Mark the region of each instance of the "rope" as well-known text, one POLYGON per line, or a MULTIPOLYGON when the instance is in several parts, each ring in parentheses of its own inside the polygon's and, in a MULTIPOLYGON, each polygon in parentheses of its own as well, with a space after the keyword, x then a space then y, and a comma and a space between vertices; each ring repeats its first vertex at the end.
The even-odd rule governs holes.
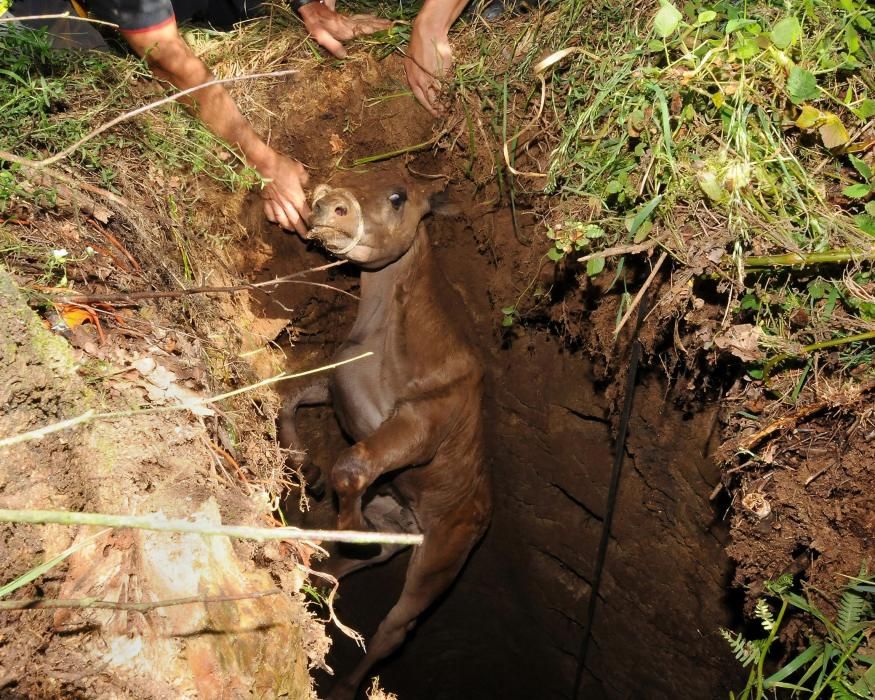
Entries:
POLYGON ((611 531, 611 525, 614 512, 625 452, 628 426, 633 404, 639 363, 641 352, 641 345, 638 338, 640 329, 649 307, 649 297, 640 302, 633 338, 623 409, 621 416, 605 514, 597 556, 591 592, 589 599, 582 643, 575 678, 572 698, 578 698, 585 668, 597 604, 611 531))

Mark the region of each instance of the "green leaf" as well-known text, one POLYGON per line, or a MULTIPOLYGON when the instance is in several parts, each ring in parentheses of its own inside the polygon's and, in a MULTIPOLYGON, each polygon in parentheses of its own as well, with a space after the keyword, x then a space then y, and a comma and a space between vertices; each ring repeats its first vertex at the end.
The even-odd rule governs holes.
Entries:
POLYGON ((657 39, 652 39, 647 43, 647 47, 648 51, 652 53, 659 52, 663 51, 664 47, 664 43, 657 39))
POLYGON ((860 41, 858 32, 854 28, 852 24, 848 24, 845 30, 845 43, 849 53, 853 54, 860 50, 860 41))
POLYGON ((759 49, 756 43, 747 39, 742 39, 735 44, 733 50, 738 58, 742 60, 747 60, 756 55, 759 49))
POLYGON ((798 19, 794 16, 788 16, 777 23, 773 28, 770 34, 771 39, 775 46, 783 50, 787 48, 797 41, 801 35, 801 27, 798 19))
POLYGON ((800 115, 795 122, 796 126, 802 129, 810 129, 814 127, 821 118, 821 111, 807 104, 802 106, 800 115))
POLYGON ((665 38, 674 32, 678 27, 683 16, 672 3, 668 2, 659 9, 654 18, 654 28, 658 35, 665 38))
POLYGON ((516 312, 515 306, 506 306, 501 309, 501 313, 507 316, 508 315, 512 315, 516 312))
POLYGON ((662 195, 657 195, 643 206, 631 220, 631 221, 628 225, 629 234, 634 237, 641 226, 649 217, 662 199, 662 195))
POLYGON ((790 68, 789 77, 787 83, 787 89, 792 101, 796 104, 817 98, 820 94, 815 76, 809 71, 794 65, 790 68))
POLYGON ((586 270, 587 276, 593 277, 602 272, 605 266, 605 259, 602 257, 595 257, 597 258, 592 258, 587 261, 586 270))
POLYGON ((513 325, 514 321, 513 316, 509 315, 507 315, 503 317, 501 324, 504 327, 509 327, 513 325))
POLYGON ((717 13, 712 10, 706 10, 699 13, 697 20, 697 24, 702 25, 711 22, 717 18, 717 13))
POLYGON ((822 645, 818 644, 812 644, 805 651, 798 655, 795 659, 784 666, 775 673, 767 678, 763 680, 763 688, 770 688, 794 673, 818 656, 822 651, 822 645))
POLYGON ((870 186, 865 183, 856 183, 856 184, 846 187, 841 191, 844 196, 857 199, 862 198, 869 194, 870 190, 870 186))
POLYGON ((861 229, 865 234, 875 237, 875 217, 868 214, 859 214, 854 217, 854 221, 857 227, 861 229))
POLYGON ((731 19, 727 24, 725 31, 727 35, 738 30, 751 25, 756 24, 756 20, 744 19, 731 19))
POLYGON ((875 200, 872 200, 865 205, 865 209, 866 213, 875 218, 875 200))
POLYGON ((562 260, 564 256, 564 252, 560 251, 554 247, 549 249, 546 255, 551 260, 555 262, 562 260))
POLYGON ((870 99, 868 98, 863 100, 859 107, 852 110, 857 117, 864 120, 875 116, 875 99, 870 99))
POLYGON ((857 171, 867 182, 871 182, 873 178, 873 172, 870 166, 866 162, 850 153, 849 158, 852 164, 857 171))
POLYGON ((623 189, 622 183, 615 179, 608 182, 605 188, 606 194, 615 194, 619 192, 623 189))
POLYGON ((645 240, 648 236, 653 227, 653 221, 649 220, 643 223, 638 230, 633 239, 633 243, 638 244, 645 240))
POLYGON ((718 202, 722 201, 727 198, 727 193, 718 179, 715 173, 709 170, 704 170, 696 174, 697 182, 704 193, 712 200, 718 202))
POLYGON ((584 230, 584 235, 589 239, 595 239, 603 237, 605 234, 604 230, 600 226, 593 224, 588 224, 584 230))

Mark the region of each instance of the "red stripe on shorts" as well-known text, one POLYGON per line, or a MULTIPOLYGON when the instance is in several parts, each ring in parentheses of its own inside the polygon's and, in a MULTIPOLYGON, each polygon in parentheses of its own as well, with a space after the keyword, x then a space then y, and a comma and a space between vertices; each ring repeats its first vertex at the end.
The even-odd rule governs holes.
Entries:
POLYGON ((171 14, 171 16, 161 22, 152 26, 134 29, 120 29, 121 34, 138 34, 156 30, 164 27, 174 22, 175 22, 175 14, 171 14))

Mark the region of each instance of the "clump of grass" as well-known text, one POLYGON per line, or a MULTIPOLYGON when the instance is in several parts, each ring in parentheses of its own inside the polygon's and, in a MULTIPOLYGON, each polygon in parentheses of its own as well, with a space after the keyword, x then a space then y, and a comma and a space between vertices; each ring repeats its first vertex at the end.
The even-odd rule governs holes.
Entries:
POLYGON ((473 175, 486 179, 497 176, 512 198, 526 195, 541 203, 545 235, 540 242, 547 258, 570 265, 586 254, 588 275, 604 274, 605 258, 599 252, 636 245, 664 247, 687 277, 711 275, 723 280, 720 287, 731 310, 726 321, 759 323, 768 346, 779 351, 849 334, 873 321, 864 300, 872 294, 866 269, 852 270, 855 261, 872 258, 875 237, 871 147, 875 104, 870 66, 875 52, 875 10, 856 0, 828 0, 781 7, 767 3, 688 2, 682 6, 632 3, 595 5, 575 0, 554 4, 552 11, 507 23, 498 33, 478 29, 463 34, 452 90, 459 119, 457 144, 468 151, 473 175), (840 315, 811 293, 811 283, 822 278, 839 290, 840 315), (789 317, 801 306, 823 312, 803 316, 789 317), (752 294, 760 300, 784 297, 780 304, 754 302, 752 294), (848 288, 848 274, 858 286, 848 288))
MULTIPOLYGON (((51 49, 51 39, 46 31, 5 25, 0 38, 0 149, 28 159, 37 160, 54 154, 82 137, 98 125, 145 103, 138 82, 152 77, 141 62, 131 57, 96 51, 59 51, 51 49)), ((233 189, 250 186, 259 180, 253 170, 243 166, 240 159, 228 146, 212 135, 200 121, 190 116, 179 105, 173 104, 130 123, 122 125, 86 142, 71 155, 67 162, 78 168, 82 175, 109 189, 115 185, 117 167, 126 162, 124 154, 131 151, 150 155, 149 162, 166 170, 184 169, 188 172, 202 173, 233 189)), ((24 185, 18 169, 14 166, 0 170, 0 205, 4 210, 13 199, 46 203, 42 193, 24 185)))
POLYGON ((837 603, 835 618, 831 618, 807 597, 793 591, 793 579, 789 574, 764 584, 769 595, 758 600, 755 607, 755 616, 766 634, 765 638, 753 639, 724 630, 720 630, 736 658, 743 666, 751 669, 744 689, 737 696, 732 692, 729 697, 741 700, 758 700, 774 697, 778 691, 791 692, 793 697, 814 699, 820 697, 845 698, 875 698, 875 666, 867 650, 871 630, 875 622, 875 579, 864 567, 858 577, 850 577, 837 603), (764 670, 766 661, 788 617, 792 612, 811 623, 808 643, 804 649, 768 676, 764 670), (776 599, 780 604, 776 615, 768 599, 776 599))

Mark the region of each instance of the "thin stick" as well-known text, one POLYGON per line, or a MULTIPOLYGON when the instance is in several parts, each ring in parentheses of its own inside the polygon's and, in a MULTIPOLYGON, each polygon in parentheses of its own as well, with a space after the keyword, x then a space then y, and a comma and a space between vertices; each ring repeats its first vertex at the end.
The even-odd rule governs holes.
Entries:
POLYGON ((0 448, 9 446, 31 440, 38 440, 52 433, 71 428, 79 424, 93 419, 96 412, 92 409, 76 417, 62 421, 9 438, 0 439, 0 448))
MULTIPOLYGON (((64 183, 72 187, 78 188, 99 196, 109 201, 131 209, 130 201, 107 190, 83 181, 77 180, 51 168, 46 167, 41 169, 41 174, 64 183)), ((28 160, 15 156, 10 153, 0 152, 0 158, 22 166, 25 170, 23 174, 29 179, 34 179, 27 171, 33 169, 28 160)), ((71 192, 71 197, 76 198, 75 192, 71 192)))
POLYGON ((63 159, 75 151, 81 145, 114 126, 133 117, 179 99, 187 95, 208 87, 241 81, 284 76, 297 73, 297 70, 282 70, 265 73, 260 73, 221 79, 215 79, 175 93, 159 100, 125 113, 103 124, 90 132, 70 146, 64 149, 55 155, 40 161, 33 161, 15 156, 5 151, 0 151, 0 160, 5 160, 34 168, 42 168, 53 164, 63 159))
POLYGON ((614 330, 614 337, 618 335, 636 307, 637 307, 647 290, 652 283, 661 267, 668 255, 667 251, 663 251, 660 257, 657 261, 651 273, 639 291, 632 303, 627 310, 623 317, 614 330))
POLYGON ((264 591, 240 594, 216 596, 199 595, 181 598, 150 602, 105 601, 93 597, 78 599, 58 599, 34 598, 4 601, 0 601, 0 610, 18 610, 72 608, 130 610, 145 613, 160 608, 196 603, 218 603, 261 598, 281 594, 281 589, 275 588, 264 591))
POLYGON ((198 534, 209 536, 221 536, 258 541, 273 540, 298 540, 340 542, 362 544, 388 544, 421 545, 424 537, 420 534, 338 530, 308 530, 292 527, 263 528, 248 526, 233 526, 166 518, 161 512, 141 516, 59 511, 0 509, 0 522, 97 526, 116 528, 128 528, 152 531, 198 534))
POLYGON ((393 158, 408 153, 414 152, 425 149, 435 143, 437 139, 433 138, 425 142, 418 144, 401 148, 396 150, 376 155, 363 157, 352 162, 352 167, 358 167, 370 163, 377 162, 393 158))
MULTIPOLYGON (((140 300, 166 298, 175 298, 199 294, 224 293, 233 293, 256 290, 263 285, 253 284, 245 284, 236 286, 214 287, 198 287, 179 290, 150 292, 137 292, 129 294, 87 295, 68 297, 51 298, 56 302, 75 304, 89 304, 99 302, 133 302, 140 300)), ((285 283, 313 286, 330 290, 350 297, 357 300, 361 299, 357 295, 331 285, 311 281, 293 280, 284 280, 285 283)), ((272 292, 263 292, 269 294, 272 292)))
POLYGON ((117 29, 119 25, 109 22, 97 19, 86 17, 81 17, 77 15, 72 15, 68 12, 55 14, 20 16, 0 17, 0 23, 24 21, 30 21, 46 19, 68 19, 76 21, 82 21, 105 26, 117 29))
POLYGON ((204 293, 230 293, 255 289, 287 283, 309 284, 327 288, 358 299, 356 295, 331 286, 313 282, 295 282, 295 278, 301 277, 307 274, 332 268, 344 264, 345 259, 328 264, 312 268, 271 280, 263 282, 231 286, 214 286, 196 287, 179 290, 167 291, 117 293, 102 295, 81 295, 69 297, 53 297, 52 301, 67 303, 88 304, 98 302, 120 302, 164 298, 171 298, 204 293))
POLYGON ((638 244, 623 245, 605 249, 601 251, 583 256, 578 258, 578 262, 585 262, 597 258, 606 258, 620 255, 631 254, 635 254, 648 251, 659 245, 659 240, 651 240, 646 242, 638 244))
POLYGON ((182 410, 189 410, 207 405, 281 381, 297 378, 332 369, 364 358, 375 354, 370 351, 351 358, 313 369, 291 374, 285 372, 244 387, 211 397, 195 400, 184 404, 99 413, 95 413, 93 409, 89 410, 77 417, 56 423, 18 435, 0 439, 0 448, 40 439, 46 435, 94 420, 104 420, 182 410))
POLYGON ((800 267, 819 264, 854 262, 872 259, 875 255, 875 249, 865 250, 837 249, 833 250, 815 253, 790 253, 778 255, 762 256, 750 256, 742 260, 747 271, 754 272, 748 268, 761 268, 791 266, 796 266, 800 267))

